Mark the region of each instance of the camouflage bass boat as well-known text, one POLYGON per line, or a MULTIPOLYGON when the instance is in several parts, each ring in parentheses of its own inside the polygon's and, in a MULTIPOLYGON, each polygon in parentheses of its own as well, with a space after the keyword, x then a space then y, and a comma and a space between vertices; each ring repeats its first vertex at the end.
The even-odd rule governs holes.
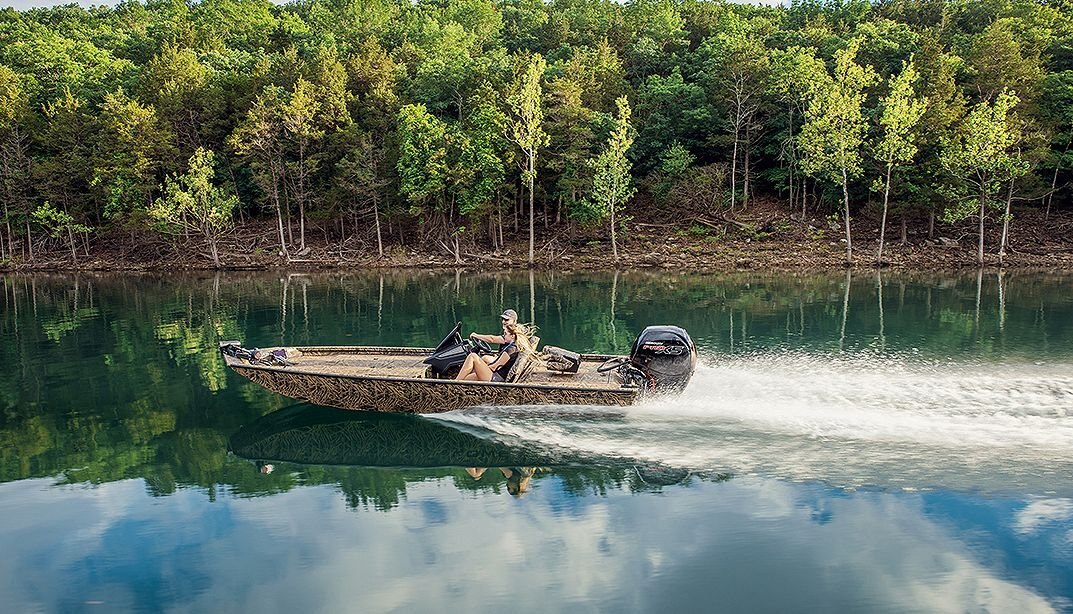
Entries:
POLYGON ((463 338, 459 322, 436 348, 348 346, 326 346, 248 350, 234 340, 219 344, 226 362, 235 372, 281 395, 316 404, 354 410, 413 413, 436 413, 476 406, 554 405, 629 405, 646 396, 657 393, 680 392, 691 378, 697 362, 696 347, 686 331, 676 326, 655 326, 646 328, 635 341, 629 356, 579 354, 549 346, 538 352, 520 354, 503 382, 460 381, 453 379, 468 353, 490 353, 493 349, 483 342, 463 338))

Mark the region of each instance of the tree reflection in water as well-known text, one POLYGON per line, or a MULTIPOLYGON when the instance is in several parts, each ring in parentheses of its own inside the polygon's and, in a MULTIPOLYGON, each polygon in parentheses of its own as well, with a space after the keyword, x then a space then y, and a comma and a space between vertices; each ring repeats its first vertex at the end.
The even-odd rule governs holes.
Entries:
MULTIPOLYGON (((335 470, 320 466, 261 475, 226 455, 227 436, 290 402, 226 371, 215 350, 219 339, 240 339, 252 345, 291 344, 428 345, 459 319, 474 328, 491 326, 505 305, 528 305, 545 341, 579 351, 608 352, 631 345, 633 335, 646 325, 671 321, 688 329, 708 356, 790 350, 826 356, 838 350, 920 356, 937 360, 1066 360, 1073 351, 1073 305, 1068 296, 1069 276, 1017 273, 993 276, 884 273, 880 281, 838 273, 809 275, 746 273, 681 276, 665 272, 581 273, 434 273, 408 271, 367 274, 332 273, 298 276, 258 273, 171 275, 0 275, 0 481, 57 476, 60 483, 101 483, 141 477, 152 494, 166 495, 188 486, 213 494, 218 487, 249 495, 285 491, 303 483, 349 483, 356 494, 365 483, 404 485, 405 479, 371 473, 328 475, 335 470)), ((500 463, 453 462, 434 471, 473 484, 461 467, 553 467, 573 489, 601 491, 605 483, 626 480, 629 467, 602 468, 601 476, 569 477, 593 459, 567 466, 512 461, 500 463)))
MULTIPOLYGON (((627 488, 632 491, 657 489, 674 484, 687 484, 694 472, 620 458, 602 458, 504 436, 478 428, 453 424, 419 416, 350 411, 299 404, 263 417, 238 431, 229 439, 229 449, 238 456, 250 460, 263 474, 265 467, 288 463, 295 472, 369 469, 394 470, 376 472, 381 479, 391 472, 402 479, 361 482, 362 490, 346 493, 349 500, 376 507, 392 507, 405 492, 405 483, 454 474, 456 487, 467 489, 505 489, 510 495, 519 496, 530 490, 532 480, 555 474, 571 485, 568 490, 603 493, 612 488, 627 488), (439 469, 449 472, 430 472, 426 469, 439 469), (488 467, 498 468, 495 473, 488 473, 488 467), (368 486, 386 487, 384 492, 368 486)), ((709 478, 728 479, 729 475, 704 475, 709 478)))

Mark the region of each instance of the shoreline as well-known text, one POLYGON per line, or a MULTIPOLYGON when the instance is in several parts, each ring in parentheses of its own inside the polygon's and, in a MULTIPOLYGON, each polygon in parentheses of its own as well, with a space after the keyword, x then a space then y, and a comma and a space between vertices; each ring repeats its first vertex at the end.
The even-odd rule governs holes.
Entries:
MULTIPOLYGON (((562 271, 627 270, 664 270, 695 273, 756 270, 790 272, 846 270, 844 237, 815 218, 802 222, 769 205, 740 213, 735 220, 699 225, 694 219, 670 224, 632 223, 621 244, 619 261, 613 260, 608 239, 594 230, 582 231, 553 227, 539 229, 533 269, 562 271)), ((115 232, 97 237, 88 253, 79 246, 79 262, 72 262, 69 246, 53 243, 46 252, 38 249, 32 262, 0 262, 0 272, 78 272, 271 271, 319 271, 396 269, 501 271, 529 269, 527 241, 511 241, 497 253, 473 242, 460 248, 461 263, 446 249, 432 250, 438 242, 432 239, 423 246, 385 245, 384 258, 377 257, 375 238, 350 235, 341 240, 331 240, 319 228, 307 234, 307 255, 285 262, 273 241, 275 229, 265 224, 249 224, 237 228, 221 246, 222 266, 217 270, 196 242, 166 241, 159 235, 115 232)), ((883 264, 876 265, 878 221, 865 216, 854 220, 854 270, 957 271, 1000 268, 1008 270, 1040 269, 1073 271, 1073 213, 1056 212, 1047 220, 1037 212, 1025 211, 1012 223, 1008 252, 1001 261, 997 253, 1000 225, 989 225, 984 265, 977 264, 975 224, 941 225, 929 240, 925 220, 913 220, 907 227, 907 243, 902 245, 899 236, 887 236, 883 264)))

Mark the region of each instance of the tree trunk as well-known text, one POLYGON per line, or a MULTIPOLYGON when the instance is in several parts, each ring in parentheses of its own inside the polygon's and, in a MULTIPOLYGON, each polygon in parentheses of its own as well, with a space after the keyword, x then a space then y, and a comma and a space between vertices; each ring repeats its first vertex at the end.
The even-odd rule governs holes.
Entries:
POLYGON ((984 225, 985 215, 986 195, 986 191, 981 191, 979 198, 979 226, 978 257, 978 265, 984 265, 984 225))
POLYGON ((529 171, 528 175, 529 191, 529 246, 528 263, 531 268, 534 264, 535 238, 535 195, 534 191, 535 179, 535 150, 529 154, 529 171))
POLYGON ((746 132, 744 155, 743 198, 743 209, 747 209, 750 201, 750 165, 751 135, 751 127, 747 125, 746 132))
POLYGON ((735 128, 734 140, 732 154, 731 187, 730 212, 733 214, 736 202, 736 189, 737 167, 738 152, 740 128, 736 123, 735 128))
POLYGON ((74 240, 73 231, 68 223, 67 228, 69 239, 70 248, 73 262, 76 266, 78 263, 77 254, 74 240))
MULTIPOLYGON (((791 104, 788 109, 789 127, 789 137, 786 142, 786 146, 790 149, 788 163, 787 162, 788 176, 789 208, 792 215, 795 206, 794 193, 794 175, 793 171, 794 157, 792 148, 793 134, 793 110, 791 104)), ((804 221, 803 215, 801 220, 804 221)))
POLYGON ((219 270, 221 267, 218 251, 217 242, 214 236, 209 238, 210 250, 213 261, 215 269, 219 270))
POLYGON ((1006 250, 1008 243, 1008 236, 1011 206, 1014 187, 1014 180, 1011 179, 1008 191, 1003 220, 1003 228, 1001 237, 999 253, 1000 267, 1006 254, 1006 250))
POLYGON ((1047 196, 1047 201, 1045 211, 1044 221, 1048 220, 1050 215, 1054 192, 1055 192, 1057 185, 1057 180, 1059 172, 1059 167, 1057 164, 1052 179, 1050 191, 1047 196))
POLYGON ((908 244, 907 233, 907 220, 904 212, 901 216, 901 228, 900 245, 904 247, 908 244))
POLYGON ((285 258, 287 263, 290 263, 290 258, 285 237, 281 207, 279 201, 277 194, 275 206, 277 216, 278 230, 281 253, 285 258))
POLYGON ((298 192, 298 198, 300 222, 300 251, 304 251, 306 247, 305 240, 305 220, 304 211, 305 197, 304 186, 305 172, 304 155, 305 145, 301 144, 299 153, 300 157, 299 163, 298 192))
POLYGON ((929 225, 927 238, 930 240, 934 238, 935 217, 936 218, 934 206, 929 209, 929 225))
POLYGON ((848 174, 846 168, 842 167, 844 203, 845 211, 845 224, 847 248, 846 264, 851 266, 853 262, 852 242, 850 221, 850 204, 848 190, 848 174))
POLYGON ((374 218, 378 250, 378 257, 382 259, 384 255, 379 212, 378 199, 375 195, 373 199, 374 218))
MULTIPOLYGON (((614 261, 617 263, 619 259, 616 234, 616 207, 614 202, 612 201, 610 211, 610 230, 614 261)), ((615 192, 617 195, 617 179, 616 182, 614 194, 615 192)))
MULTIPOLYGON (((5 222, 7 235, 7 242, 8 248, 11 253, 12 258, 14 257, 13 248, 13 233, 10 221, 10 217, 8 200, 5 200, 4 205, 5 222)), ((0 257, 4 256, 3 255, 2 251, 0 251, 0 257)))
MULTIPOLYGON (((879 241, 876 259, 876 263, 879 265, 882 261, 885 239, 885 233, 888 210, 890 185, 892 169, 892 165, 888 163, 885 182, 883 205, 881 219, 881 225, 879 235, 879 241)), ((847 221, 848 219, 848 203, 847 205, 847 221)))
POLYGON ((28 259, 32 261, 34 258, 32 236, 30 233, 30 227, 28 219, 26 222, 27 238, 28 259))

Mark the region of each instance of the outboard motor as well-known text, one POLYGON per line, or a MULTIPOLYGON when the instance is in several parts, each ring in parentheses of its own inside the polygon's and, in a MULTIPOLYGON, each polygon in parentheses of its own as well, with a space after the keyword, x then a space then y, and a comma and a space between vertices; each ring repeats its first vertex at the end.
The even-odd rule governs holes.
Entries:
POLYGON ((629 358, 629 364, 641 372, 647 381, 638 383, 649 391, 664 392, 681 392, 691 379, 697 363, 697 352, 694 342, 686 331, 678 326, 649 326, 642 331, 633 344, 629 358))

